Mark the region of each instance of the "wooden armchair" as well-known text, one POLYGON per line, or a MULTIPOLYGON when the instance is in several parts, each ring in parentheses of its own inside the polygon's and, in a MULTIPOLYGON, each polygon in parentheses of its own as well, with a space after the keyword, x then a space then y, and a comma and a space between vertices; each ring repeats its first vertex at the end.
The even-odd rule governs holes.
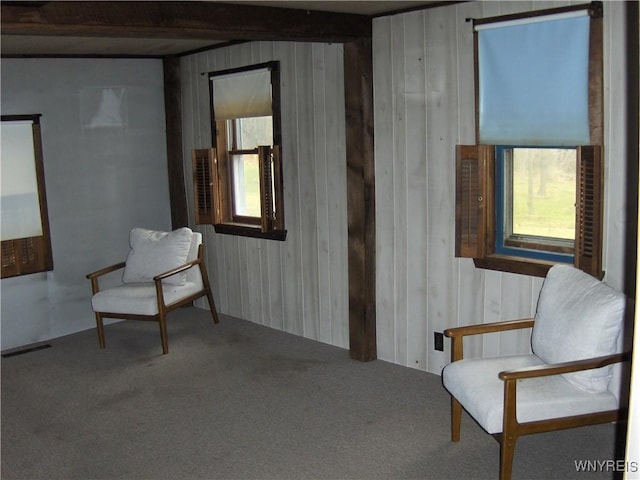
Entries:
POLYGON ((166 318, 169 312, 203 296, 207 296, 214 324, 219 321, 204 261, 204 247, 201 233, 184 228, 171 232, 159 232, 138 228, 134 228, 130 235, 131 250, 126 262, 121 262, 88 274, 92 287, 92 307, 95 313, 100 348, 105 348, 103 318, 115 318, 136 320, 155 321, 159 323, 163 354, 168 354, 168 343, 166 318), (100 277, 124 268, 122 284, 111 288, 100 290, 98 281, 100 277))
POLYGON ((623 363, 630 356, 622 352, 626 297, 581 271, 569 266, 558 265, 550 269, 540 294, 536 318, 516 320, 451 328, 445 331, 445 335, 452 338, 452 362, 444 368, 442 375, 444 387, 451 393, 451 440, 456 442, 460 440, 461 417, 463 409, 500 442, 500 480, 510 480, 516 439, 522 435, 616 421, 623 419, 621 401, 624 397, 623 363), (532 327, 532 354, 489 358, 463 359, 463 340, 465 336, 512 330, 532 327))

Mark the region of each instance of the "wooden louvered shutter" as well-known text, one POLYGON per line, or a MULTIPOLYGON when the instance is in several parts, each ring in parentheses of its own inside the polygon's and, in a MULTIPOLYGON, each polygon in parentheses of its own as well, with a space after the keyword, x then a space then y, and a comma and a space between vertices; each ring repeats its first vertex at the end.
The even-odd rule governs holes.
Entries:
POLYGON ((602 266, 603 197, 603 173, 602 150, 601 146, 590 145, 577 147, 576 224, 574 266, 600 279, 603 277, 602 266))
POLYGON ((492 250, 493 240, 494 235, 492 230, 493 220, 493 193, 494 147, 486 145, 457 145, 456 150, 456 186, 455 253, 456 257, 482 258, 492 250))
POLYGON ((13 240, 10 241, 2 241, 0 248, 1 248, 1 258, 2 278, 18 275, 16 249, 13 240))
POLYGON ((285 220, 284 211, 283 184, 283 176, 280 149, 280 145, 274 145, 272 151, 273 159, 273 172, 272 170, 275 201, 275 208, 273 226, 273 230, 278 231, 284 231, 285 220))
POLYGON ((282 185, 283 181, 280 157, 280 149, 277 145, 272 148, 268 146, 262 146, 258 147, 258 151, 260 171, 261 211, 261 231, 264 233, 274 231, 284 231, 284 204, 282 196, 282 185))
POLYGON ((260 182, 261 204, 261 231, 264 233, 272 230, 274 215, 274 203, 272 183, 273 179, 273 173, 271 147, 267 146, 259 146, 258 149, 260 182))
POLYGON ((42 236, 37 236, 11 240, 2 241, 0 246, 1 252, 1 277, 6 278, 45 271, 49 271, 53 269, 53 263, 51 251, 48 241, 42 236))
POLYGON ((197 149, 192 151, 193 176, 195 211, 195 224, 213 224, 215 219, 214 208, 214 179, 215 171, 214 167, 215 149, 197 149))

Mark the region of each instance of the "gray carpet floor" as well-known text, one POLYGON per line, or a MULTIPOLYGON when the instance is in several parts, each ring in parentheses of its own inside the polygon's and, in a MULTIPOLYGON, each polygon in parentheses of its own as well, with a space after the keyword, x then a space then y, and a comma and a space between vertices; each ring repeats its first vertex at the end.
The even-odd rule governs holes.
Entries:
MULTIPOLYGON (((94 330, 49 341, 51 347, 1 359, 1 453, 2 479, 301 479, 497 479, 499 445, 465 414, 461 442, 449 442, 449 398, 438 376, 380 361, 364 363, 350 360, 347 351, 226 316, 214 326, 207 311, 186 307, 169 316, 169 355, 162 355, 157 324, 142 322, 122 322, 106 326, 107 349, 99 350, 94 330)), ((575 461, 615 459, 616 426, 610 424, 523 437, 517 442, 513 479, 587 479, 613 478, 612 472, 578 472, 575 461)))

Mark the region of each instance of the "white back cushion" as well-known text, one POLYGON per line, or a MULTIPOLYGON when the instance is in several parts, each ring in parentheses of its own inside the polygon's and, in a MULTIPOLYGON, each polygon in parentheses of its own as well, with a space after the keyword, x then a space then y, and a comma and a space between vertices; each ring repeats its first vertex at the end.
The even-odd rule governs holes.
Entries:
MULTIPOLYGON (((130 283, 152 282, 154 276, 182 265, 186 262, 192 243, 193 232, 187 226, 171 232, 154 231, 141 228, 134 228, 130 234, 130 243, 131 249, 128 255, 123 275, 123 282, 130 283)), ((163 282, 167 284, 184 285, 186 281, 186 274, 183 273, 166 278, 163 282)))
MULTIPOLYGON (((549 270, 541 291, 532 336, 532 351, 547 364, 578 360, 616 353, 618 337, 624 321, 625 296, 597 279, 569 265, 556 265, 549 270)), ((566 379, 578 387, 592 393, 601 393, 607 390, 611 375, 611 366, 564 375, 566 379)))

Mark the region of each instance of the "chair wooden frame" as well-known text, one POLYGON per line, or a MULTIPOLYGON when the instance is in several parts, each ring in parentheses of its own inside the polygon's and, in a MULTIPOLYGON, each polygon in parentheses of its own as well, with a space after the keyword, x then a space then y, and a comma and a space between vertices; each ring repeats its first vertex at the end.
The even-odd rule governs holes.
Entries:
MULTIPOLYGON (((523 435, 619 421, 625 418, 624 409, 620 409, 523 423, 518 422, 516 409, 517 381, 531 378, 568 373, 598 368, 627 360, 631 357, 627 352, 576 361, 522 368, 499 372, 498 377, 504 381, 503 426, 502 433, 492 435, 500 443, 500 480, 509 480, 511 476, 516 439, 523 435)), ((522 319, 473 325, 451 328, 444 331, 444 335, 452 339, 452 349, 451 354, 452 362, 463 359, 463 340, 465 336, 506 331, 534 327, 535 318, 522 319)), ((460 438, 462 406, 452 395, 451 402, 451 440, 456 443, 460 438)))
MULTIPOLYGON (((166 318, 170 311, 190 303, 194 300, 203 296, 207 297, 213 321, 216 325, 219 320, 204 261, 204 244, 199 244, 197 258, 180 266, 153 277, 157 299, 158 313, 154 315, 129 314, 106 312, 95 312, 99 344, 100 348, 106 348, 105 340, 103 318, 116 318, 130 320, 155 321, 159 323, 163 355, 168 353, 168 342, 166 318), (185 271, 197 265, 202 276, 203 286, 201 290, 170 304, 165 304, 162 286, 162 280, 185 271)), ((91 273, 86 276, 91 282, 93 295, 99 292, 99 277, 126 267, 124 261, 91 273)))

